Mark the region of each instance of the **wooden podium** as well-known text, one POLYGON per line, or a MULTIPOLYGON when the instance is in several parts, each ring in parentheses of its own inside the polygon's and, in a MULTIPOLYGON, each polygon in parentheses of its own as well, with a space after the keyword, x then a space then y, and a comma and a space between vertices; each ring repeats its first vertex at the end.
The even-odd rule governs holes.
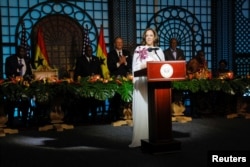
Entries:
POLYGON ((172 126, 171 105, 172 101, 171 90, 171 81, 180 80, 184 80, 186 77, 186 61, 163 61, 159 62, 147 62, 147 69, 142 70, 134 72, 134 76, 142 76, 146 75, 148 82, 148 101, 149 123, 149 139, 145 139, 141 140, 141 148, 143 152, 158 153, 169 152, 179 150, 181 149, 181 142, 174 140, 172 134, 172 126))

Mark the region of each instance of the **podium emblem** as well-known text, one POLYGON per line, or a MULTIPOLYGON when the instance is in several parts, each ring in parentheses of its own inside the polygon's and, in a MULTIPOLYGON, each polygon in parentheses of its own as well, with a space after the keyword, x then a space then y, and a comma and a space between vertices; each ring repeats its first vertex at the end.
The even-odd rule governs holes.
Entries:
POLYGON ((163 64, 160 69, 160 73, 162 77, 166 78, 170 78, 173 74, 173 69, 172 65, 168 64, 163 64))

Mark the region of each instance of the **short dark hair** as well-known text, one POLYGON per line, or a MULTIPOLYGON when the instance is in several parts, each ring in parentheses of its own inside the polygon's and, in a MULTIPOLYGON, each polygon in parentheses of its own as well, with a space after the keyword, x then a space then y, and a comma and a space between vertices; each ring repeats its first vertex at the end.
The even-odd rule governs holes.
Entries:
POLYGON ((219 64, 224 63, 227 67, 227 61, 224 59, 223 59, 219 61, 219 64))
POLYGON ((24 49, 26 49, 25 46, 21 45, 18 45, 17 48, 17 50, 24 49))
POLYGON ((173 38, 175 37, 171 38, 169 41, 169 44, 171 44, 174 39, 177 43, 178 46, 179 42, 178 42, 177 38, 173 38))
POLYGON ((205 56, 205 54, 203 50, 198 50, 197 53, 198 56, 205 56))
POLYGON ((85 48, 85 50, 88 50, 90 47, 92 51, 92 46, 90 45, 86 45, 85 48))

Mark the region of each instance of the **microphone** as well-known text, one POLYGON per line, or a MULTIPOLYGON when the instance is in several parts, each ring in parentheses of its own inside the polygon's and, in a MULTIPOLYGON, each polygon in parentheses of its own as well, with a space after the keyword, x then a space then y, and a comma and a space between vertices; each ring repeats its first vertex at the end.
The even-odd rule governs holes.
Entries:
POLYGON ((156 47, 154 48, 148 48, 149 53, 150 52, 155 51, 160 49, 156 47))

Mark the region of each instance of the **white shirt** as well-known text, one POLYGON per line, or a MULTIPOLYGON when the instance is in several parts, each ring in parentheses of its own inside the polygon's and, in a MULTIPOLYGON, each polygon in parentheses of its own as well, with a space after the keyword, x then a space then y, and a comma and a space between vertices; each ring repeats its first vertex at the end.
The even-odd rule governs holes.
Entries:
POLYGON ((23 65, 21 69, 20 68, 21 71, 19 71, 19 69, 18 70, 18 72, 20 72, 20 74, 22 77, 25 73, 27 68, 26 65, 25 60, 22 58, 18 58, 18 63, 23 65))

